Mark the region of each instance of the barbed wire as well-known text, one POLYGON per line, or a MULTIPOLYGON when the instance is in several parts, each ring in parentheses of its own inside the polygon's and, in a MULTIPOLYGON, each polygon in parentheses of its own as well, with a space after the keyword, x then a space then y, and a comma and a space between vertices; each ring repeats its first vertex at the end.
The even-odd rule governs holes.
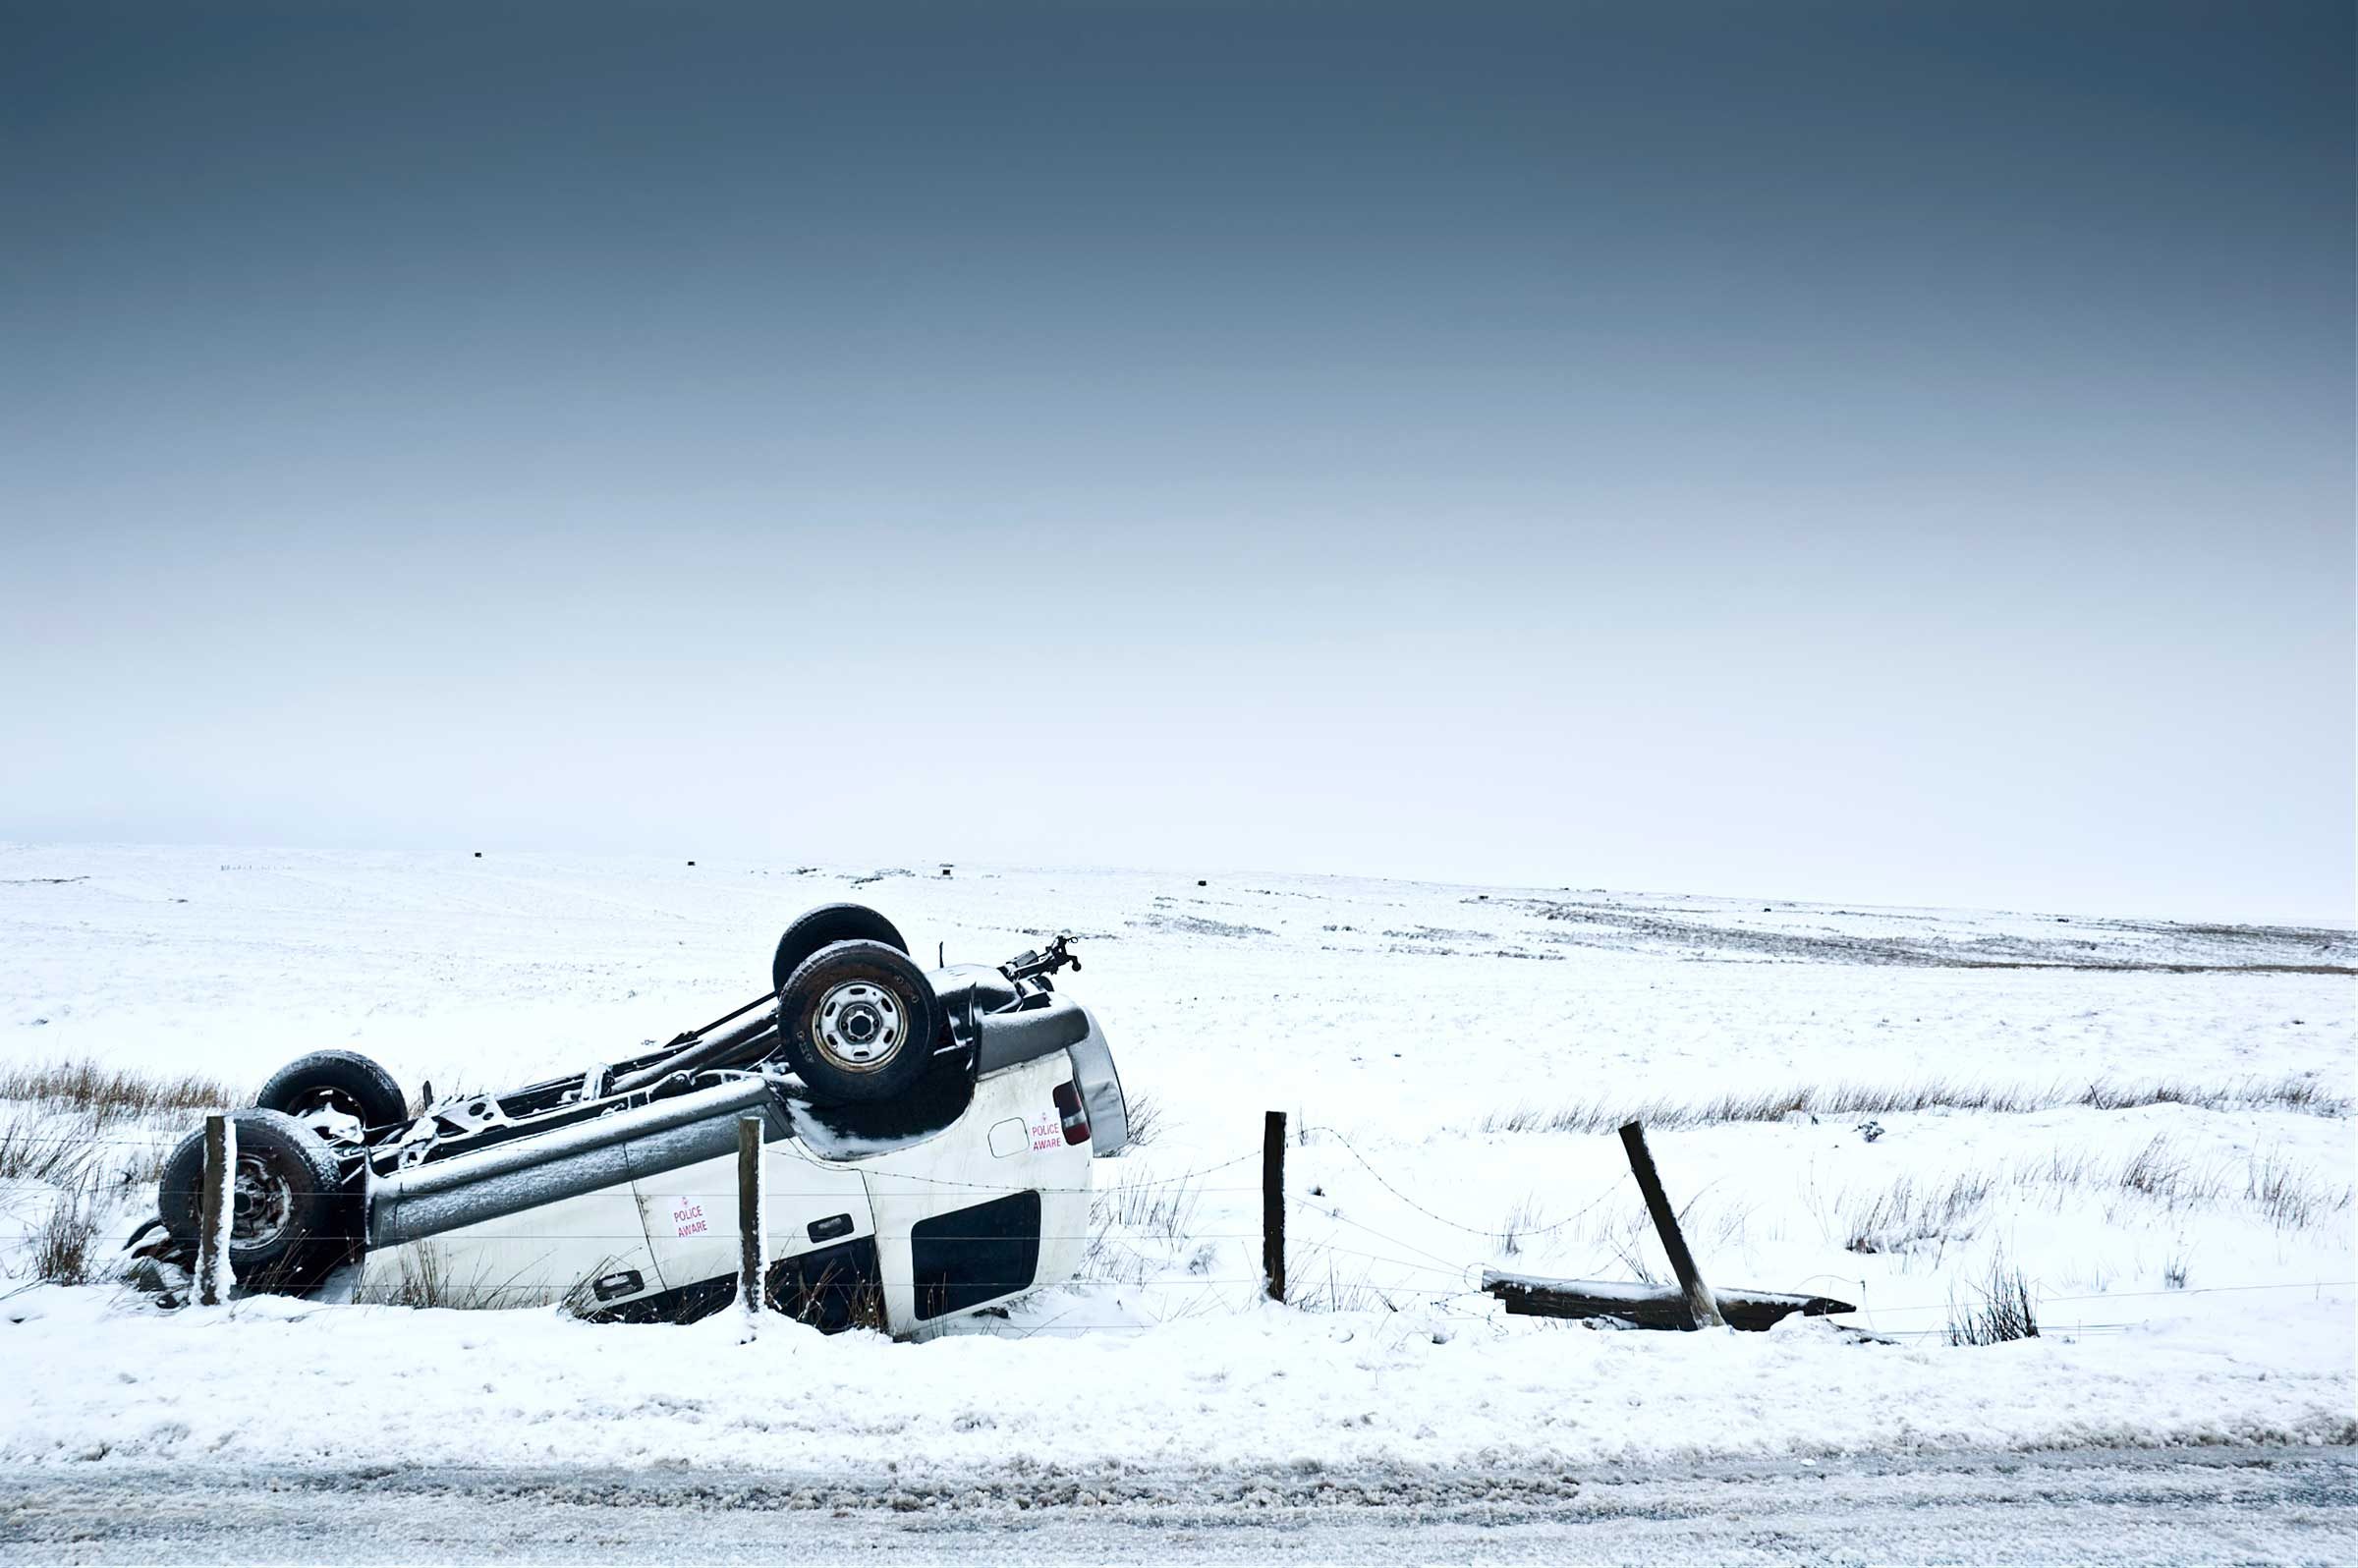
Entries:
MULTIPOLYGON (((2358 1289, 2358 1280, 2313 1280, 2164 1289, 2153 1291, 2104 1292, 2071 1296, 2035 1295, 2034 1306, 2041 1307, 2095 1302, 2194 1296, 2220 1293, 2306 1289, 2358 1289)), ((1872 1310, 1887 1313, 1947 1310, 1958 1304, 1950 1301, 1898 1305, 1875 1303, 1872 1310)))
POLYGON ((1616 1176, 1597 1197, 1565 1218, 1548 1225, 1498 1231, 1468 1225, 1440 1214, 1410 1198, 1396 1187, 1336 1129, 1324 1126, 1305 1129, 1305 1133, 1314 1132, 1331 1135, 1386 1191, 1403 1204, 1436 1222, 1464 1232, 1493 1240, 1505 1241, 1549 1234, 1575 1222, 1613 1195, 1622 1180, 1628 1179, 1626 1171, 1616 1176))
MULTIPOLYGON (((863 1169, 856 1162, 872 1156, 857 1153, 842 1161, 822 1159, 794 1143, 774 1142, 764 1147, 818 1170, 876 1179, 887 1186, 866 1193, 871 1204, 923 1202, 924 1194, 889 1190, 893 1182, 973 1194, 1089 1196, 1103 1204, 1177 1187, 1181 1198, 1261 1194, 1261 1184, 1201 1186, 1201 1179, 1264 1156, 1261 1148, 1166 1176, 1115 1176, 1111 1182, 1089 1181, 1078 1185, 986 1182, 887 1169, 863 1169)), ((1308 1196, 1294 1196, 1288 1205, 1354 1230, 1424 1260, 1345 1247, 1329 1239, 1309 1240, 1295 1266, 1311 1268, 1321 1254, 1463 1282, 1482 1262, 1459 1263, 1342 1212, 1330 1198, 1324 1207, 1308 1196)), ((1301 1138, 1330 1137, 1396 1202, 1435 1224, 1488 1241, 1509 1242, 1550 1235, 1577 1223, 1618 1193, 1626 1172, 1618 1173, 1581 1206, 1549 1224, 1500 1230, 1465 1223, 1413 1199, 1335 1126, 1303 1126, 1301 1138)), ((1167 1229, 1150 1222, 1123 1222, 1116 1214, 1081 1233, 1047 1232, 1037 1237, 1040 1243, 1103 1243, 1123 1232, 1138 1232, 1178 1246, 1260 1239, 1263 1231, 1167 1229)), ((2358 1288, 2358 1280, 2310 1280, 2035 1297, 2038 1307, 2242 1292, 2358 1288)), ((150 1136, 39 1135, 0 1133, 0 1148, 131 1149, 152 1158, 172 1137, 159 1129, 150 1136)), ((1266 1284, 1264 1276, 1144 1275, 1136 1280, 1106 1277, 1062 1281, 1063 1288, 1203 1292, 1266 1284)), ((1077 1308, 1041 1323, 983 1326, 964 1318, 970 1330, 1001 1335, 1090 1331, 1102 1328, 1142 1329, 1158 1325, 1164 1318, 1070 1321, 1077 1308)), ((668 1238, 646 1230, 607 1233, 565 1231, 500 1231, 497 1240, 524 1242, 607 1242, 656 1246, 701 1238, 668 1238)), ((1336 1282, 1329 1270, 1329 1295, 1366 1289, 1384 1299, 1405 1294, 1422 1305, 1456 1312, 1454 1304, 1490 1294, 1479 1286, 1442 1294, 1361 1280, 1336 1282)), ((580 1194, 634 1204, 672 1199, 731 1204, 740 1197, 735 1187, 715 1192, 662 1190, 659 1177, 638 1179, 649 1191, 580 1194)), ((543 1304, 559 1304, 576 1291, 543 1286, 498 1286, 453 1291, 456 1298, 527 1297, 543 1304)), ((766 1187, 765 1197, 787 1200, 843 1200, 852 1196, 842 1184, 819 1190, 766 1187)), ((1954 1310, 1952 1300, 1910 1304, 1862 1303, 1862 1316, 1954 1310)), ((2148 1318, 2132 1322, 2077 1323, 2053 1331, 2073 1333, 2122 1332, 2162 1319, 2148 1318)), ((1945 1327, 1874 1330, 1885 1338, 1937 1338, 1952 1333, 1945 1327)), ((46 1226, 0 1227, 0 1241, 26 1242, 45 1233, 46 1226)), ((971 1282, 1005 1293, 1033 1289, 1040 1280, 971 1282)), ((735 1242, 734 1227, 724 1224, 708 1233, 712 1243, 735 1242)), ((86 1164, 45 1174, 72 1179, 91 1176, 86 1164)), ((1298 1306, 1311 1304, 1310 1286, 1297 1274, 1298 1306)), ((1121 1237, 1140 1264, 1154 1262, 1121 1237)))
POLYGON ((1302 1206, 1339 1223, 1353 1227, 1387 1243, 1421 1255, 1435 1263, 1450 1266, 1449 1260, 1396 1237, 1391 1236, 1362 1222, 1343 1215, 1338 1208, 1321 1208, 1306 1198, 1295 1201, 1302 1206))
MULTIPOLYGON (((1317 1244, 1319 1252, 1323 1254, 1382 1262, 1419 1272, 1437 1274, 1461 1281, 1473 1269, 1482 1265, 1474 1264, 1453 1267, 1437 1263, 1425 1263, 1325 1244, 1317 1244)), ((1294 1270, 1289 1266, 1289 1278, 1294 1270)))

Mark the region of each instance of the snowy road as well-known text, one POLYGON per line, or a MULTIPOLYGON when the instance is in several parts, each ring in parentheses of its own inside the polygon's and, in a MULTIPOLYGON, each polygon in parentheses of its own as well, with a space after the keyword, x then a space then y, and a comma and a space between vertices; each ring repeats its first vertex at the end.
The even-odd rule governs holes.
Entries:
POLYGON ((1267 1475, 1138 1469, 888 1477, 872 1487, 757 1473, 425 1468, 396 1472, 168 1466, 16 1474, 0 1479, 0 1561, 92 1563, 302 1561, 611 1562, 657 1560, 837 1562, 889 1553, 902 1559, 1020 1553, 1031 1562, 1263 1561, 1979 1562, 2173 1563, 2195 1561, 2347 1562, 2358 1528, 2358 1459, 2349 1448, 2123 1450, 1583 1467, 1576 1471, 1373 1468, 1267 1475))

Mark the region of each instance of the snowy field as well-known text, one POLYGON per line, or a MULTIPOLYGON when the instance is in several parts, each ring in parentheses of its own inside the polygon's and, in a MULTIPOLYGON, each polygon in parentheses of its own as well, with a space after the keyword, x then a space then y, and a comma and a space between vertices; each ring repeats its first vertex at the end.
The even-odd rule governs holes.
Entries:
POLYGON ((931 958, 997 962, 1047 931, 1072 930, 1087 968, 1060 984, 1099 1013, 1151 1140, 1098 1168, 1089 1276, 923 1345, 785 1328, 741 1347, 731 1325, 591 1327, 559 1316, 256 1301, 164 1315, 110 1283, 41 1284, 37 1255, 69 1173, 30 1168, 51 1139, 95 1136, 82 1202, 118 1240, 151 1203, 153 1159, 193 1113, 93 1115, 53 1099, 0 1103, 2 1266, 0 1455, 13 1464, 577 1464, 943 1475, 964 1468, 1207 1465, 1319 1470, 2147 1444, 2351 1444, 2354 1431, 2353 933, 2007 914, 1230 874, 855 868, 508 856, 20 846, 0 849, 0 1071, 86 1059, 162 1079, 196 1072, 246 1095, 282 1060, 330 1044, 371 1053, 410 1086, 497 1087, 625 1054, 715 1016, 762 989, 775 934, 802 908, 847 897, 876 904, 931 958), (1842 1296, 1888 1345, 1795 1321, 1766 1335, 1628 1333, 1504 1316, 1476 1289, 1485 1265, 1586 1278, 1668 1277, 1611 1128, 1637 1112, 1713 1282, 1842 1296), (1290 1116, 1291 1308, 1259 1302, 1259 1147, 1265 1109, 1290 1116), (1999 1268, 2020 1273, 2039 1304, 2040 1339, 1953 1348, 1943 1329, 1999 1268))

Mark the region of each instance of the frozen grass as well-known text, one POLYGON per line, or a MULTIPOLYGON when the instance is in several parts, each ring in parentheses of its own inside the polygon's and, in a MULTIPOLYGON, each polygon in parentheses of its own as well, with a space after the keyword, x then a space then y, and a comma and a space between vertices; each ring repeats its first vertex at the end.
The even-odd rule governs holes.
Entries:
POLYGON ((1485 1133, 1608 1133, 1633 1120, 1660 1130, 1728 1123, 1772 1122, 1797 1113, 1823 1118, 1899 1114, 1939 1109, 2023 1113, 2075 1106, 2113 1111, 2167 1103, 2209 1108, 2288 1110, 2337 1118, 2352 1115, 2350 1099, 2331 1093, 2307 1075, 2206 1086, 2172 1080, 2140 1084, 2101 1079, 2081 1086, 2059 1083, 2046 1088, 1967 1083, 1941 1077, 1884 1086, 1855 1084, 1731 1092, 1712 1099, 1659 1099, 1649 1101, 1590 1101, 1551 1108, 1527 1106, 1486 1114, 1479 1126, 1485 1133))
POLYGON ((32 1271, 37 1278, 57 1284, 77 1285, 90 1282, 95 1275, 93 1250, 103 1217, 104 1200, 87 1182, 76 1182, 60 1191, 45 1220, 32 1239, 32 1271))
MULTIPOLYGON (((1631 1280, 1646 1285, 1659 1284, 1662 1276, 1651 1264, 1648 1246, 1653 1242, 1658 1255, 1656 1233, 1650 1214, 1641 1202, 1632 1212, 1625 1212, 1604 1222, 1600 1239, 1631 1280)), ((1664 1272, 1669 1268, 1665 1260, 1664 1272)))
POLYGON ((246 1096, 235 1095, 221 1081, 197 1073, 157 1077, 85 1059, 0 1067, 0 1100, 32 1101, 90 1114, 99 1126, 116 1119, 144 1117, 164 1112, 217 1109, 244 1102, 246 1096))
POLYGON ((2337 1192, 2315 1181, 2313 1173, 2296 1167, 2273 1150, 2249 1161, 2243 1196, 2281 1230, 2308 1229, 2339 1224, 2353 1204, 2353 1191, 2345 1186, 2337 1192))
POLYGON ((89 1113, 56 1112, 22 1105, 0 1113, 0 1181, 30 1181, 63 1187, 84 1185, 130 1189, 154 1184, 182 1129, 163 1126, 105 1125, 89 1113))
POLYGON ((1528 1194, 1506 1211, 1500 1227, 1501 1240, 1499 1250, 1504 1257, 1517 1257, 1523 1252, 1523 1239, 1535 1232, 1545 1231, 1548 1222, 1543 1210, 1537 1194, 1528 1194))
POLYGON ((546 1299, 534 1293, 519 1293, 514 1278, 496 1279, 479 1270, 463 1277, 452 1268, 441 1248, 429 1242, 406 1250, 399 1270, 373 1273, 358 1300, 366 1304, 421 1309, 490 1309, 539 1305, 546 1299))
POLYGON ((1123 1152, 1154 1143, 1161 1129, 1162 1109, 1159 1099, 1151 1092, 1142 1092, 1127 1099, 1129 1142, 1123 1152))
POLYGON ((494 1306, 485 1293, 463 1289, 453 1280, 437 1250, 422 1245, 406 1258, 397 1273, 370 1279, 369 1288, 357 1298, 366 1304, 421 1309, 494 1306))
POLYGON ((1377 1284, 1365 1264, 1348 1273, 1337 1267, 1333 1258, 1322 1249, 1312 1248, 1299 1258, 1290 1260, 1287 1272, 1286 1305, 1299 1310, 1326 1313, 1354 1313, 1377 1310, 1394 1313, 1418 1299, 1416 1293, 1389 1289, 1377 1284))
POLYGON ((1976 1288, 1977 1302, 1960 1305, 1952 1295, 1947 1334, 1951 1346, 1981 1346, 2039 1336, 2035 1305, 2029 1285, 2019 1269, 2009 1269, 2001 1253, 1993 1258, 1987 1283, 1976 1288))
MULTIPOLYGON (((2222 1161, 2201 1166, 2164 1135, 2158 1135, 2124 1160, 2106 1161, 2080 1149, 2055 1149, 2043 1157, 1926 1179, 1904 1174, 1880 1189, 1840 1195, 1824 1206, 1829 1230, 1849 1252, 1865 1255, 1939 1253, 1975 1238, 1998 1212, 2033 1207, 2060 1211, 2076 1198, 2092 1197, 2104 1204, 2107 1222, 2131 1220, 2137 1211, 2115 1206, 2121 1201, 2169 1213, 2246 1207, 2278 1232, 2341 1228, 2357 1195, 2275 1151, 2250 1156, 2241 1168, 2222 1161)), ((2170 1264, 2182 1288, 2185 1266, 2181 1258, 2170 1264)))
POLYGON ((1970 1238, 1978 1227, 1995 1181, 1987 1173, 1971 1173, 1920 1185, 1914 1178, 1902 1175, 1881 1191, 1868 1195, 1844 1214, 1841 1225, 1844 1249, 1854 1254, 1873 1255, 1910 1252, 1929 1244, 1938 1248, 1970 1238))
POLYGON ((68 1186, 82 1178, 98 1149, 95 1128, 69 1129, 61 1126, 60 1118, 43 1112, 19 1108, 0 1121, 0 1180, 34 1181, 68 1186))
POLYGON ((13 1222, 46 1198, 47 1209, 36 1224, 16 1233, 25 1239, 6 1264, 10 1274, 69 1285, 86 1284, 96 1277, 92 1252, 98 1237, 118 1205, 124 1190, 99 1157, 103 1146, 93 1138, 60 1138, 54 1118, 19 1118, 0 1126, 0 1178, 24 1183, 34 1190, 16 1195, 7 1206, 13 1222))
POLYGON ((1188 1179, 1141 1180, 1122 1179, 1095 1195, 1112 1223, 1127 1231, 1168 1240, 1183 1239, 1188 1233, 1201 1202, 1200 1183, 1188 1179))
POLYGON ((15 1102, 0 1110, 0 1181, 19 1185, 9 1204, 12 1222, 21 1214, 29 1228, 12 1229, 19 1242, 9 1250, 5 1266, 10 1275, 69 1285, 91 1283, 104 1269, 98 1242, 128 1203, 149 1200, 177 1132, 153 1123, 167 1116, 184 1116, 186 1097, 219 1087, 198 1079, 163 1082, 97 1070, 85 1063, 15 1069, 0 1076, 15 1102), (46 1211, 30 1223, 36 1204, 46 1203, 46 1211))
MULTIPOLYGON (((1854 1255, 1890 1259, 1902 1274, 1939 1271, 1979 1256, 1982 1248, 2037 1216, 2077 1216, 2118 1232, 2158 1231, 2168 1240, 2159 1275, 2165 1289, 2185 1289, 2190 1260, 2182 1227, 2199 1215, 2224 1218, 2239 1233, 2267 1230, 2330 1246, 2346 1235, 2358 1192, 2334 1174, 2277 1150, 2199 1156, 2169 1135, 2158 1135, 2126 1153, 2102 1154, 2071 1146, 1947 1170, 1903 1171, 1879 1182, 1821 1190, 1812 1175, 1799 1175, 1802 1212, 1813 1216, 1825 1240, 1854 1255)), ((1657 1284, 1670 1277, 1653 1224, 1633 1192, 1537 1239, 1537 1214, 1526 1203, 1509 1211, 1499 1254, 1508 1257, 1543 1246, 1553 1273, 1657 1284)), ((1710 1258, 1790 1243, 1784 1220, 1772 1218, 1762 1235, 1757 1194, 1714 1189, 1700 1193, 1680 1210, 1681 1225, 1699 1252, 1710 1258)))
POLYGON ((1079 1274, 1082 1279, 1140 1285, 1175 1269, 1200 1275, 1209 1268, 1214 1250, 1205 1246, 1190 1250, 1191 1233, 1202 1200, 1201 1183, 1187 1178, 1154 1179, 1123 1176, 1093 1191, 1090 1240, 1079 1274))
POLYGON ((806 1287, 781 1296, 779 1289, 778 1265, 773 1265, 773 1272, 765 1287, 767 1304, 773 1309, 799 1321, 816 1324, 824 1318, 826 1299, 838 1292, 849 1291, 851 1298, 848 1318, 851 1327, 885 1333, 887 1320, 881 1285, 872 1278, 862 1280, 831 1265, 806 1287))

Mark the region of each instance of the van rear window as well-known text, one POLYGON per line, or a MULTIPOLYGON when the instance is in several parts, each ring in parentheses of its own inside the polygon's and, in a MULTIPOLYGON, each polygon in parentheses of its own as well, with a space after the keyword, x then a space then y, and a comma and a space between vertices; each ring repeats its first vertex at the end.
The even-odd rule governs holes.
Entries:
POLYGON ((1041 1201, 1038 1191, 1027 1191, 917 1222, 910 1231, 917 1318, 933 1318, 1032 1287, 1036 1280, 1040 1240, 1041 1201))

